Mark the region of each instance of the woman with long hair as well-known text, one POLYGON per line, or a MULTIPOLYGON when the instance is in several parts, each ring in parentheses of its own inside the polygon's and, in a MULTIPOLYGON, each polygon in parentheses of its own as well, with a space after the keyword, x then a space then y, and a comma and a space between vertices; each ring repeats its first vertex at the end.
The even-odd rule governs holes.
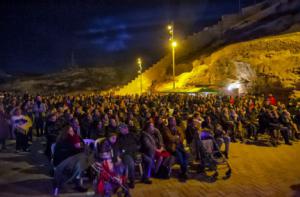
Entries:
POLYGON ((61 131, 57 139, 54 152, 54 159, 53 163, 56 168, 54 175, 54 195, 56 196, 58 195, 58 191, 62 186, 63 184, 72 180, 75 180, 76 190, 80 192, 86 192, 87 190, 83 185, 81 174, 88 166, 88 162, 87 155, 82 151, 81 140, 79 136, 75 133, 71 125, 67 124, 61 131))
POLYGON ((82 151, 81 141, 80 137, 75 133, 71 125, 69 124, 65 125, 57 137, 54 154, 54 166, 56 166, 64 160, 71 156, 72 156, 82 151))

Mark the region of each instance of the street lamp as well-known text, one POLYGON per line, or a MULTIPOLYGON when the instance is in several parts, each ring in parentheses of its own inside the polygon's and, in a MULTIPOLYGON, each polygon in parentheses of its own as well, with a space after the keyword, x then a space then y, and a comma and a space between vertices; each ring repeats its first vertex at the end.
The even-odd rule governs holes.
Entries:
POLYGON ((177 42, 173 40, 172 45, 172 59, 173 65, 172 63, 173 67, 173 90, 175 90, 175 49, 177 45, 177 42))
POLYGON ((173 40, 173 30, 174 28, 173 23, 172 25, 168 25, 167 28, 168 31, 171 37, 170 36, 170 40, 173 40))
POLYGON ((142 83, 142 59, 140 58, 138 58, 137 61, 139 68, 138 72, 140 75, 140 89, 141 95, 143 90, 142 83))
POLYGON ((175 48, 177 47, 177 43, 174 39, 174 25, 172 24, 173 25, 168 25, 167 28, 169 32, 170 36, 170 39, 169 39, 171 43, 172 51, 172 59, 173 75, 173 90, 175 90, 175 48))

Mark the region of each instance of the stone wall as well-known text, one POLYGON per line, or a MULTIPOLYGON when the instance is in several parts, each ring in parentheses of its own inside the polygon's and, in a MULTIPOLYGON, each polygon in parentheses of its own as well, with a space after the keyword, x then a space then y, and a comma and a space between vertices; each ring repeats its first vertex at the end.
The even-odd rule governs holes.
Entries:
MULTIPOLYGON (((206 27, 202 31, 186 37, 184 41, 179 42, 178 48, 176 48, 176 62, 179 63, 181 58, 189 56, 191 54, 197 53, 201 53, 202 49, 216 48, 221 46, 225 43, 224 38, 225 40, 224 33, 233 29, 243 28, 255 22, 264 18, 269 15, 274 13, 279 6, 283 6, 284 11, 290 9, 285 3, 291 3, 286 0, 268 0, 261 3, 251 6, 242 9, 240 13, 228 15, 223 16, 221 20, 217 24, 210 27, 206 27)), ((169 73, 167 73, 168 68, 170 68, 172 64, 171 54, 169 53, 158 62, 146 70, 143 74, 143 91, 147 92, 154 83, 158 83, 164 81, 167 77, 169 73)), ((140 94, 140 76, 138 76, 128 84, 116 91, 117 94, 140 94)), ((292 0, 293 4, 298 2, 292 0)), ((181 73, 175 73, 178 75, 181 73)))

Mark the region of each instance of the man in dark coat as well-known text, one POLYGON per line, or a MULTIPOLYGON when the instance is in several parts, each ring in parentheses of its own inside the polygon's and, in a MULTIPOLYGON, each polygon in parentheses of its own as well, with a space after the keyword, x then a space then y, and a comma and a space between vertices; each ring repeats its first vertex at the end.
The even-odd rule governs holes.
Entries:
POLYGON ((42 102, 42 98, 41 96, 37 96, 36 99, 36 101, 33 107, 35 122, 37 137, 39 137, 44 134, 44 117, 47 110, 46 106, 47 105, 42 102))
POLYGON ((9 135, 9 128, 8 119, 5 113, 5 111, 3 105, 0 105, 0 142, 2 145, 1 150, 7 149, 6 148, 5 142, 7 138, 9 135))
MULTIPOLYGON (((155 167, 155 175, 160 178, 169 178, 170 168, 173 163, 174 163, 174 159, 169 152, 167 152, 164 148, 163 140, 159 130, 155 128, 153 123, 151 121, 147 122, 143 132, 142 131, 141 140, 141 151, 143 155, 143 159, 145 160, 152 161, 156 160, 155 167)), ((146 168, 144 168, 144 177, 148 179, 150 178, 151 171, 151 167, 150 166, 146 168)))
POLYGON ((50 115, 46 123, 45 129, 46 137, 47 142, 46 143, 45 155, 47 156, 50 161, 51 158, 51 145, 56 142, 56 139, 58 135, 61 128, 57 121, 57 115, 54 113, 50 115))
POLYGON ((135 159, 137 158, 139 149, 140 149, 139 141, 136 136, 132 133, 130 133, 127 125, 123 123, 119 124, 119 129, 120 133, 118 137, 117 144, 119 151, 120 149, 121 158, 123 162, 128 169, 128 173, 129 185, 130 188, 134 188, 135 172, 135 159))
MULTIPOLYGON (((147 130, 142 132, 141 139, 141 151, 143 156, 144 166, 143 179, 145 180, 149 180, 149 184, 151 182, 149 179, 151 174, 151 170, 152 164, 154 160, 154 157, 158 148, 156 144, 156 141, 153 135, 154 129, 153 123, 150 129, 148 125, 148 127, 147 130)), ((148 124, 147 122, 146 126, 148 124)))

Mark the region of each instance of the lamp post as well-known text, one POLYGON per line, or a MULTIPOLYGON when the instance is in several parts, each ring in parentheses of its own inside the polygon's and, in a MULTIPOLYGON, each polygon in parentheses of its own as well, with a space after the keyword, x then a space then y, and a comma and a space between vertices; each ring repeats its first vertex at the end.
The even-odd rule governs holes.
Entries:
POLYGON ((140 75, 140 93, 141 95, 143 91, 142 82, 143 82, 142 79, 142 62, 141 58, 138 58, 137 61, 139 68, 138 72, 140 75))
POLYGON ((174 41, 172 43, 172 59, 173 65, 172 63, 173 67, 173 90, 175 90, 175 49, 177 45, 177 43, 178 42, 174 41))
POLYGON ((170 36, 170 39, 169 39, 171 43, 172 51, 172 59, 173 75, 173 90, 175 90, 175 85, 176 87, 175 80, 175 49, 177 45, 177 43, 174 39, 174 25, 172 24, 173 25, 168 25, 167 28, 169 32, 170 36))
POLYGON ((171 37, 170 36, 170 40, 171 42, 174 38, 174 27, 173 22, 172 24, 167 26, 167 28, 171 37))

